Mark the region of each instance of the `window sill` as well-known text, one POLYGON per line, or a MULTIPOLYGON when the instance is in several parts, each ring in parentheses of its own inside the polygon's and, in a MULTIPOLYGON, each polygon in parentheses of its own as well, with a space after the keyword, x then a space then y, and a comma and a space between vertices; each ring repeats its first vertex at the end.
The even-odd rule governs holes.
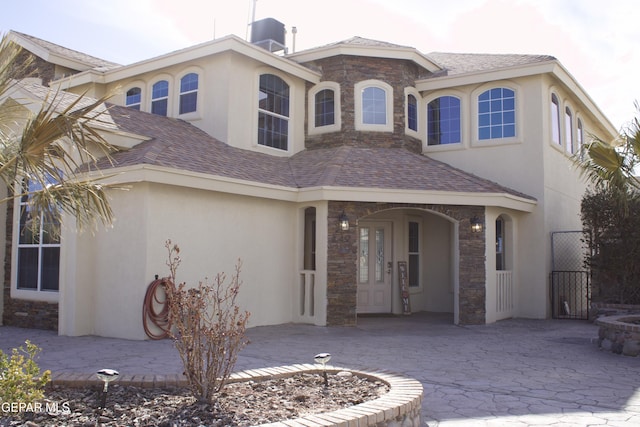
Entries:
POLYGON ((43 291, 22 289, 18 289, 12 286, 10 294, 12 299, 16 299, 25 300, 46 302, 53 303, 59 303, 59 291, 43 291))

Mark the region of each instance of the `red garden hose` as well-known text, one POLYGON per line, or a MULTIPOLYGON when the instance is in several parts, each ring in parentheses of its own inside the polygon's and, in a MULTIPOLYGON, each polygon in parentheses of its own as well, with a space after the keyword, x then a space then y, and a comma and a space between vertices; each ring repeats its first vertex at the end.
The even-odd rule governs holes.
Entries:
POLYGON ((169 278, 158 279, 156 275, 156 279, 148 286, 145 296, 143 306, 143 326, 146 334, 153 340, 158 340, 166 338, 170 336, 171 323, 169 317, 169 302, 167 299, 166 286, 173 286, 169 278), (151 324, 156 326, 161 332, 154 332, 149 329, 151 324))

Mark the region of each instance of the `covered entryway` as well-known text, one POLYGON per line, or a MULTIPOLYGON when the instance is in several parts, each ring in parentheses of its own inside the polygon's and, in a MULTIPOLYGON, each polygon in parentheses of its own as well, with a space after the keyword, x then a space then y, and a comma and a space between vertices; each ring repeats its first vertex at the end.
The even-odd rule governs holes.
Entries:
POLYGON ((357 235, 356 288, 358 314, 384 313, 403 314, 407 308, 403 303, 401 295, 400 264, 405 270, 405 283, 409 296, 409 309, 410 313, 423 312, 455 313, 455 295, 458 276, 458 265, 457 226, 452 219, 432 210, 415 208, 393 208, 374 213, 358 220, 357 235))

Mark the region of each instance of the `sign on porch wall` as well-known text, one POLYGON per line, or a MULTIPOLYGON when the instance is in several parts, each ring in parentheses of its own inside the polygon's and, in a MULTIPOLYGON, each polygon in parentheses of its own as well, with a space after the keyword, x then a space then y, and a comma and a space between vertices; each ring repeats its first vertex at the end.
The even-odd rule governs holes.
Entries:
POLYGON ((407 261, 398 261, 399 281, 400 292, 403 312, 403 314, 407 315, 411 314, 410 301, 410 297, 408 285, 407 280, 407 261))

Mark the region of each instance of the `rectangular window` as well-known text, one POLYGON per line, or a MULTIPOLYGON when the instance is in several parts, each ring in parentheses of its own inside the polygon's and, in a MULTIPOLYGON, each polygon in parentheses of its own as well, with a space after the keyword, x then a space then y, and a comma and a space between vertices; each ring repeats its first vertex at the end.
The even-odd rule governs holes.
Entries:
POLYGON ((561 144, 560 121, 560 114, 559 101, 554 93, 551 98, 551 117, 552 137, 552 141, 557 144, 561 144))
POLYGON ((408 241, 408 281, 409 287, 418 287, 420 284, 420 248, 419 223, 411 221, 408 225, 409 226, 408 241))
POLYGON ((418 129, 418 123, 417 100, 414 95, 409 94, 407 98, 407 115, 408 113, 407 121, 407 125, 410 130, 417 131, 418 129))
MULTIPOLYGON (((40 291, 59 291, 60 242, 59 237, 59 230, 60 224, 57 218, 44 222, 41 216, 33 215, 30 210, 28 195, 24 195, 20 202, 20 218, 18 230, 19 234, 17 251, 17 289, 40 291)), ((37 191, 42 187, 38 184, 29 184, 28 192, 37 191)))
POLYGON ((277 76, 269 74, 264 74, 260 76, 260 85, 258 95, 258 144, 282 150, 288 150, 289 104, 289 86, 284 80, 277 76))

